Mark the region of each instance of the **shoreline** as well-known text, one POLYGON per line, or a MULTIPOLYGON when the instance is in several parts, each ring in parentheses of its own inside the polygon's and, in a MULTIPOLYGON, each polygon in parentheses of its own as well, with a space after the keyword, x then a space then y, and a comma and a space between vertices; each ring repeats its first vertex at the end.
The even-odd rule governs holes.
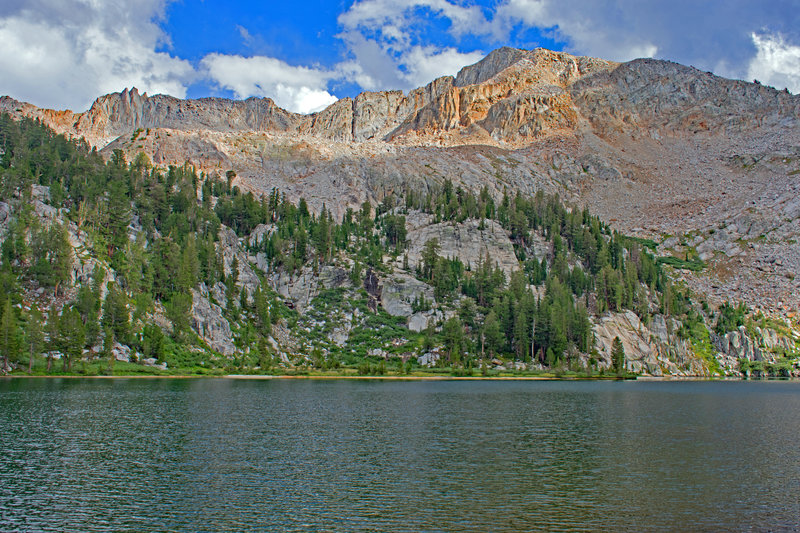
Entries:
POLYGON ((618 378, 614 376, 597 377, 577 376, 562 377, 548 376, 441 376, 434 375, 424 376, 370 376, 348 375, 257 375, 237 374, 215 375, 161 375, 155 374, 135 375, 37 375, 15 374, 0 376, 0 380, 19 379, 226 379, 244 381, 286 380, 356 380, 389 381, 626 381, 649 382, 761 381, 796 381, 800 382, 800 378, 787 378, 773 377, 755 378, 733 377, 677 376, 637 376, 626 378, 618 378))

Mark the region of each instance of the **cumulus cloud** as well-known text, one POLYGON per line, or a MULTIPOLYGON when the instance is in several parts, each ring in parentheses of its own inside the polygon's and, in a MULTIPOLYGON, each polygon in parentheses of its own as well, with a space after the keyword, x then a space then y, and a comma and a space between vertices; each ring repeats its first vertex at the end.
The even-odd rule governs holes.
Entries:
POLYGON ((98 95, 133 86, 149 93, 167 93, 179 97, 185 97, 187 84, 194 78, 195 73, 191 63, 156 49, 164 41, 164 35, 155 21, 163 16, 164 0, 143 0, 137 3, 109 0, 32 0, 6 3, 0 9, 0 40, 3 44, 3 52, 0 56, 0 93, 19 97, 37 105, 85 110, 98 95))
MULTIPOLYGON (((643 30, 648 26, 651 13, 642 13, 654 9, 646 7, 647 3, 636 0, 595 1, 591 0, 508 0, 498 8, 493 22, 496 34, 507 35, 516 24, 528 27, 550 28, 555 39, 566 42, 568 48, 572 51, 618 61, 626 61, 640 57, 653 57, 658 51, 658 47, 652 40, 652 33, 643 30)), ((659 20, 652 20, 649 24, 658 24, 659 20)))
POLYGON ((355 3, 337 19, 345 31, 365 29, 379 33, 390 42, 393 40, 402 44, 408 44, 408 28, 420 19, 414 17, 421 11, 426 11, 434 16, 447 19, 450 23, 449 31, 455 35, 487 33, 489 29, 489 23, 478 6, 468 6, 456 4, 446 0, 362 0, 355 3))
MULTIPOLYGON (((547 35, 565 44, 565 49, 574 53, 621 61, 642 57, 655 57, 672 60, 729 77, 747 77, 754 55, 758 54, 757 64, 764 65, 791 60, 792 54, 787 43, 800 43, 800 13, 796 0, 771 0, 767 2, 754 2, 747 0, 672 0, 668 2, 641 0, 505 0, 497 6, 492 22, 497 39, 507 39, 516 31, 531 27, 540 28, 547 35), (782 36, 782 45, 774 46, 763 40, 757 42, 750 37, 752 33, 782 36)), ((784 71, 791 66, 782 66, 784 71)))
POLYGON ((346 78, 369 90, 385 88, 410 89, 426 84, 439 76, 456 74, 461 67, 475 62, 485 55, 482 51, 461 52, 456 47, 437 45, 427 42, 420 36, 425 34, 426 23, 435 21, 446 25, 446 32, 455 38, 471 35, 487 35, 492 32, 492 26, 478 6, 461 5, 445 0, 360 0, 337 18, 343 30, 339 35, 353 59, 341 64, 339 69, 346 78))
POLYGON ((337 68, 341 78, 357 83, 362 88, 367 90, 400 89, 408 90, 424 85, 441 76, 454 75, 464 66, 474 63, 486 55, 480 51, 463 53, 451 47, 425 46, 418 45, 410 46, 397 53, 393 53, 380 43, 366 38, 360 35, 352 35, 347 38, 348 48, 354 59, 340 64, 337 68))
POLYGON ((479 51, 468 53, 462 53, 453 48, 442 49, 430 46, 425 47, 417 46, 412 48, 405 54, 404 59, 408 70, 404 74, 404 78, 410 87, 417 87, 425 85, 435 78, 445 75, 455 75, 463 66, 475 63, 484 57, 484 53, 479 51))
POLYGON ((800 92, 800 46, 795 46, 787 43, 781 35, 773 35, 752 33, 751 38, 757 49, 757 53, 750 63, 748 70, 748 78, 758 80, 763 83, 780 89, 785 88, 796 94, 800 92))
POLYGON ((338 100, 326 90, 327 83, 335 74, 323 70, 290 65, 278 59, 261 56, 247 57, 213 53, 204 57, 201 63, 210 78, 222 88, 232 90, 237 98, 246 98, 250 96, 271 97, 280 107, 302 113, 309 113, 321 110, 338 100))
MULTIPOLYGON (((236 55, 208 54, 197 67, 190 62, 159 49, 170 43, 159 24, 163 19, 168 0, 140 0, 134 3, 124 0, 8 0, 0 4, 0 42, 4 45, 0 58, 0 92, 45 107, 85 110, 97 96, 135 86, 142 92, 153 94, 162 93, 184 98, 191 82, 211 80, 220 87, 232 90, 237 97, 270 96, 281 106, 293 111, 310 112, 323 108, 336 100, 325 88, 332 75, 324 71, 302 67, 293 67, 277 59, 265 57, 246 58, 236 55)), ((243 40, 252 41, 253 37, 242 27, 238 27, 243 40)))

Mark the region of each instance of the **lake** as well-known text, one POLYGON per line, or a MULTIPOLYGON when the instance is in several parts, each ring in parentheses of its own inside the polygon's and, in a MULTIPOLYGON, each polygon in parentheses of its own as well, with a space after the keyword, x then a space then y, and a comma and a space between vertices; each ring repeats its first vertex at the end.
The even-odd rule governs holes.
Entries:
POLYGON ((366 531, 605 531, 612 530, 663 531, 796 530, 800 515, 800 382, 419 381, 174 379, 9 379, 0 379, 0 528, 4 531, 366 531))

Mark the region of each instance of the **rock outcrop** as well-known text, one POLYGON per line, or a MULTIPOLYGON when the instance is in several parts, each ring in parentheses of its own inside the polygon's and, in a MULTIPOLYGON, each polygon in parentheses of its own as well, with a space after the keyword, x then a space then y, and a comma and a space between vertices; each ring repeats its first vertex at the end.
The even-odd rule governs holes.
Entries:
POLYGON ((240 246, 239 240, 235 233, 229 227, 223 226, 219 230, 218 253, 221 254, 225 276, 229 276, 233 274, 233 268, 235 263, 237 265, 236 276, 236 285, 243 288, 246 291, 248 298, 252 298, 253 293, 260 282, 258 277, 250 266, 249 257, 240 246))
POLYGON ((294 308, 300 313, 304 313, 310 303, 319 293, 321 289, 329 289, 350 286, 350 281, 347 271, 340 267, 329 265, 321 267, 318 272, 309 267, 304 267, 298 272, 290 272, 282 271, 272 272, 265 270, 267 274, 267 281, 276 292, 291 302, 294 308))
POLYGON ((512 272, 519 269, 519 263, 514 252, 513 245, 507 233, 496 221, 488 220, 481 221, 470 219, 462 223, 433 223, 432 216, 412 211, 407 217, 409 249, 407 253, 410 267, 415 267, 420 264, 425 243, 436 238, 439 246, 438 255, 445 258, 458 258, 465 266, 474 268, 488 257, 491 265, 502 269, 508 279, 512 272))
POLYGON ((702 366, 693 355, 693 349, 689 342, 680 338, 674 333, 678 327, 674 321, 662 315, 656 315, 649 328, 643 324, 635 313, 629 311, 622 313, 607 313, 594 324, 595 346, 601 357, 600 368, 607 369, 612 368, 611 352, 614 339, 618 337, 622 343, 626 356, 625 364, 628 371, 654 376, 671 375, 675 376, 686 375, 708 375, 709 369, 702 366))
POLYGON ((193 289, 192 293, 193 301, 191 309, 191 327, 206 344, 213 350, 225 356, 231 355, 236 351, 229 322, 224 316, 222 310, 219 305, 211 303, 203 292, 193 289))
POLYGON ((790 354, 797 351, 797 340, 779 335, 776 331, 768 328, 755 327, 753 333, 749 334, 745 327, 741 326, 737 330, 728 332, 724 335, 712 335, 712 340, 717 350, 726 356, 736 360, 757 361, 765 361, 774 362, 779 354, 790 354))

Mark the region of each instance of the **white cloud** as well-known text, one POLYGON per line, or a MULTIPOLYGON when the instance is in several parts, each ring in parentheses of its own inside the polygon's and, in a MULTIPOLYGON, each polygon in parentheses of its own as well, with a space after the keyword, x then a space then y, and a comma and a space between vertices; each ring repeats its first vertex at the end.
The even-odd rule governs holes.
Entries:
POLYGON ((42 106, 85 110, 98 95, 133 86, 149 93, 167 93, 179 97, 185 97, 187 83, 194 78, 194 70, 189 62, 155 50, 164 40, 163 33, 154 21, 163 15, 164 0, 145 0, 138 2, 87 0, 33 0, 17 6, 6 5, 0 12, 0 41, 3 45, 3 53, 0 57, 0 94, 8 94, 42 106))
POLYGON ((408 70, 403 76, 409 86, 416 87, 425 85, 436 78, 445 75, 455 75, 463 66, 475 63, 484 57, 484 53, 479 51, 468 53, 461 53, 452 48, 441 49, 431 46, 424 47, 418 46, 410 49, 403 57, 408 70))
POLYGON ((765 84, 780 89, 787 88, 792 92, 796 94, 800 92, 800 46, 795 46, 787 43, 781 35, 759 34, 754 33, 750 35, 758 53, 750 62, 747 75, 750 80, 756 79, 765 84))
POLYGON ((506 36, 515 25, 521 24, 529 27, 552 28, 554 37, 567 42, 569 51, 617 61, 627 61, 641 57, 654 57, 658 51, 658 46, 653 41, 647 26, 659 20, 651 16, 653 11, 638 0, 622 0, 606 1, 584 0, 508 0, 498 7, 493 21, 495 35, 506 36))
POLYGON ((327 82, 335 75, 330 72, 306 67, 292 66, 278 59, 262 56, 246 57, 213 53, 204 57, 201 63, 206 70, 210 79, 222 87, 233 91, 237 98, 246 98, 250 96, 271 97, 280 106, 291 111, 309 113, 321 110, 338 100, 326 90, 327 82))
MULTIPOLYGON (((245 58, 233 55, 209 54, 200 63, 200 73, 190 62, 157 49, 170 42, 160 26, 168 0, 141 0, 134 2, 123 0, 26 0, 21 2, 0 2, 0 42, 4 46, 0 58, 0 92, 43 107, 68 108, 78 111, 86 110, 98 96, 133 86, 152 95, 162 93, 184 98, 189 84, 206 76, 221 87, 231 89, 237 97, 270 96, 279 105, 293 111, 312 112, 325 107, 336 100, 325 88, 332 74, 315 69, 291 66, 277 59, 262 57, 245 58)), ((247 45, 254 38, 240 25, 238 31, 247 45)))
POLYGON ((404 33, 407 28, 413 21, 413 11, 423 9, 430 11, 435 17, 443 17, 449 20, 451 24, 449 31, 456 36, 466 34, 476 35, 488 32, 489 24, 478 6, 466 6, 455 4, 447 0, 362 0, 353 4, 350 9, 339 16, 338 20, 346 32, 362 28, 390 33, 396 38, 398 29, 404 33))
POLYGON ((477 51, 463 53, 452 47, 440 46, 424 42, 419 35, 425 31, 423 18, 443 19, 448 24, 447 31, 457 38, 466 35, 486 35, 492 31, 492 26, 479 7, 459 5, 447 0, 360 0, 337 18, 343 30, 339 35, 353 59, 339 65, 339 71, 345 78, 359 84, 363 89, 374 90, 390 88, 408 90, 428 83, 437 77, 456 74, 461 67, 473 63, 483 57, 483 52, 477 51))

